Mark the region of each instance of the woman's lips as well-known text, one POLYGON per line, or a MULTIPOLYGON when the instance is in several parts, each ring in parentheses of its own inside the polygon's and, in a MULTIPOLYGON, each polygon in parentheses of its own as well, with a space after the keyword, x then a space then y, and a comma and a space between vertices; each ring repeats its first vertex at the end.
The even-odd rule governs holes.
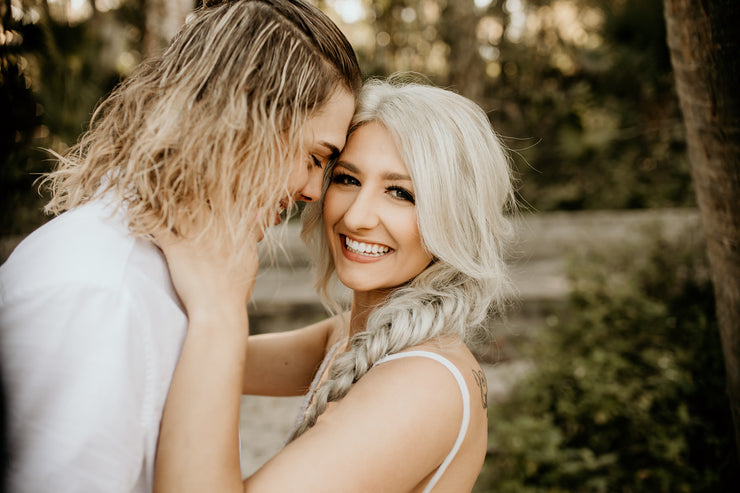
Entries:
POLYGON ((340 239, 344 256, 353 261, 364 263, 369 263, 381 260, 395 251, 387 246, 375 243, 358 241, 340 234, 340 239))

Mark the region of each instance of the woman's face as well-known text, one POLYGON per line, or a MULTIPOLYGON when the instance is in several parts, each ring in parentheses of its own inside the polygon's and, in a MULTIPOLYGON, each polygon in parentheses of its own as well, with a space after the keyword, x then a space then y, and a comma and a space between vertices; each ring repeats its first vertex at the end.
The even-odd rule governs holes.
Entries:
MULTIPOLYGON (((355 100, 352 94, 346 90, 338 89, 316 114, 311 117, 305 125, 303 147, 307 152, 297 159, 289 179, 288 189, 291 194, 290 200, 311 202, 319 199, 321 194, 323 175, 323 169, 330 160, 337 158, 345 144, 347 132, 354 112, 355 100)), ((284 204, 285 208, 290 204, 284 204)))
POLYGON ((325 197, 323 210, 325 230, 339 280, 352 290, 361 292, 382 291, 402 285, 423 271, 432 260, 432 256, 424 249, 417 225, 413 183, 389 133, 382 125, 372 122, 360 127, 352 133, 333 171, 330 184, 325 197))

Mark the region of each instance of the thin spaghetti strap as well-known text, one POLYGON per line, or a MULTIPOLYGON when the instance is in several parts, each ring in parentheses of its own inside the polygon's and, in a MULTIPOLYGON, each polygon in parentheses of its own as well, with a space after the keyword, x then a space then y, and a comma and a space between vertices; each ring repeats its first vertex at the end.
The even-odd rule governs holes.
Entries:
POLYGON ((390 361, 407 357, 423 357, 434 360, 444 365, 453 375, 456 380, 461 392, 463 404, 463 414, 461 426, 456 440, 450 452, 437 470, 424 489, 422 493, 429 493, 437 483, 459 450, 465 437, 470 419, 470 398, 466 383, 461 373, 458 369, 452 362, 440 355, 429 351, 419 351, 417 350, 398 353, 386 356, 377 361, 373 366, 390 361))

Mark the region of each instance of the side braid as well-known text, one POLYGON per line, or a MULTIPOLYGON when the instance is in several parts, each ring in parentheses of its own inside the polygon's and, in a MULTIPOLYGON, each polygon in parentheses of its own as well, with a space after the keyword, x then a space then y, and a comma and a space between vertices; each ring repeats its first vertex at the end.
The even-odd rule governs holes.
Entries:
POLYGON ((470 337, 470 329, 481 324, 488 311, 474 308, 485 304, 487 309, 491 300, 476 299, 477 303, 470 303, 476 298, 470 294, 480 288, 470 290, 471 284, 478 284, 475 280, 454 271, 451 277, 449 268, 433 266, 419 276, 407 286, 396 291, 387 302, 372 313, 368 321, 367 329, 351 337, 349 350, 338 355, 328 370, 328 377, 317 389, 311 403, 289 441, 294 440, 315 424, 318 418, 325 410, 328 403, 340 400, 348 393, 352 385, 365 375, 377 361, 387 355, 396 353, 444 335, 457 335, 464 340, 470 337))

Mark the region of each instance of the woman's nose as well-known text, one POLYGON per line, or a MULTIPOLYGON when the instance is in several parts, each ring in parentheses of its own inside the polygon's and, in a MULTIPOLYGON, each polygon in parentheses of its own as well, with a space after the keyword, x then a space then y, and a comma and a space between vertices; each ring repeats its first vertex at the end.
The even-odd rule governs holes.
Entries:
POLYGON ((374 199, 371 194, 361 189, 354 197, 344 215, 343 221, 347 227, 356 230, 371 229, 378 225, 379 221, 379 206, 374 199))
POLYGON ((318 200, 321 195, 323 176, 324 173, 322 169, 317 166, 311 166, 308 172, 308 180, 305 186, 300 190, 295 198, 296 201, 300 200, 307 202, 313 202, 318 200))

